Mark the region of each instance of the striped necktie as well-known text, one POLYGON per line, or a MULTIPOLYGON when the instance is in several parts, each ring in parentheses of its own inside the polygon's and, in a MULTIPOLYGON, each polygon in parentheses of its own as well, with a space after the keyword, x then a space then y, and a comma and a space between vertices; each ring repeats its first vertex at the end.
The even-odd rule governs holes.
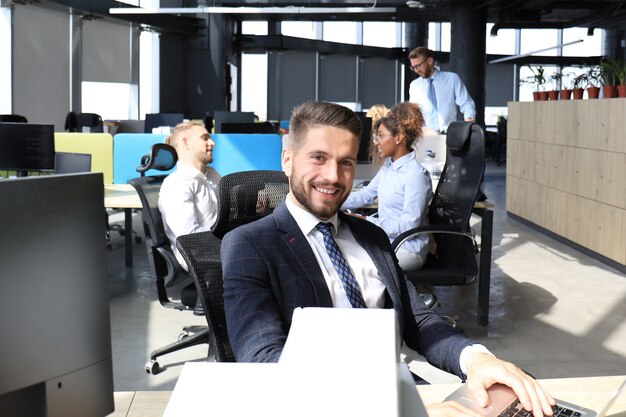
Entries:
POLYGON ((324 240, 324 245, 333 265, 339 276, 347 296, 353 308, 366 308, 366 306, 361 292, 354 276, 346 260, 342 254, 338 246, 331 233, 331 223, 320 223, 315 227, 322 233, 324 240))

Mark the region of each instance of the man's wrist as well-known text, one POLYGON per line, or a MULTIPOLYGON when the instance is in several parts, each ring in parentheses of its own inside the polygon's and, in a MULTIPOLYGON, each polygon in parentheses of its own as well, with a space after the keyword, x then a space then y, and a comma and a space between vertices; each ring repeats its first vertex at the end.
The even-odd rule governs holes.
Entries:
POLYGON ((470 356, 475 353, 485 353, 494 356, 486 347, 480 344, 474 344, 464 348, 461 353, 459 361, 461 370, 465 376, 468 372, 468 361, 470 356))

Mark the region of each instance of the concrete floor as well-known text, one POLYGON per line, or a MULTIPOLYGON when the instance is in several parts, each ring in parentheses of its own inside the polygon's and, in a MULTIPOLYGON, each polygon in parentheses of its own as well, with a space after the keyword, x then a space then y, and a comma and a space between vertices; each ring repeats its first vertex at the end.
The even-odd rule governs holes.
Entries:
MULTIPOLYGON (((456 317, 460 328, 469 336, 483 343, 497 356, 514 362, 537 378, 591 376, 626 374, 626 275, 570 247, 552 239, 507 216, 505 210, 505 168, 488 162, 483 189, 494 207, 493 259, 489 326, 483 327, 476 325, 476 286, 436 289, 442 305, 436 309, 440 313, 456 317)), ((206 323, 202 317, 161 307, 156 300, 156 293, 149 271, 144 243, 134 244, 134 268, 124 268, 124 239, 118 235, 113 237, 113 249, 107 254, 110 280, 112 336, 115 390, 172 390, 185 361, 204 361, 207 356, 208 345, 201 345, 164 356, 158 361, 165 370, 157 375, 150 375, 143 369, 150 351, 175 340, 184 325, 206 323)), ((410 366, 431 382, 449 382, 457 378, 432 368, 411 352, 408 359, 410 366)), ((134 220, 135 230, 140 231, 140 219, 137 213, 134 220)), ((476 217, 474 227, 479 231, 480 219, 476 217)), ((121 216, 115 215, 111 219, 122 221, 121 216)))

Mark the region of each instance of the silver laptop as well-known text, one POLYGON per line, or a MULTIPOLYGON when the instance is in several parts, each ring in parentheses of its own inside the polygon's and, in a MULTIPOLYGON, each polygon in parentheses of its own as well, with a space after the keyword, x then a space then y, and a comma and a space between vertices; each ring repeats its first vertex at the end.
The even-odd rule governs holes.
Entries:
MULTIPOLYGON (((487 417, 495 417, 500 416, 505 417, 532 417, 532 413, 528 412, 522 407, 512 389, 504 385, 496 384, 488 389, 490 400, 490 404, 484 408, 480 407, 474 399, 470 389, 465 383, 463 386, 448 396, 445 400, 453 400, 487 417)), ((553 417, 605 417, 610 408, 616 400, 626 389, 626 379, 611 397, 599 413, 592 410, 559 400, 556 400, 557 404, 553 417)))

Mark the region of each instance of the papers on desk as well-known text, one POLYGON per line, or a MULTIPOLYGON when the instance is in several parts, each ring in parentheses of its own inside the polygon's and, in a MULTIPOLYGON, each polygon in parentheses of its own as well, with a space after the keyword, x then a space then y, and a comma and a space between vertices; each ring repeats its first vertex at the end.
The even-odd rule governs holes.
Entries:
POLYGON ((408 416, 427 417, 407 367, 399 362, 399 340, 394 310, 372 309, 345 309, 308 308, 295 310, 291 329, 279 364, 211 363, 186 363, 174 390, 164 416, 171 417, 183 415, 202 416, 334 416, 408 416))

